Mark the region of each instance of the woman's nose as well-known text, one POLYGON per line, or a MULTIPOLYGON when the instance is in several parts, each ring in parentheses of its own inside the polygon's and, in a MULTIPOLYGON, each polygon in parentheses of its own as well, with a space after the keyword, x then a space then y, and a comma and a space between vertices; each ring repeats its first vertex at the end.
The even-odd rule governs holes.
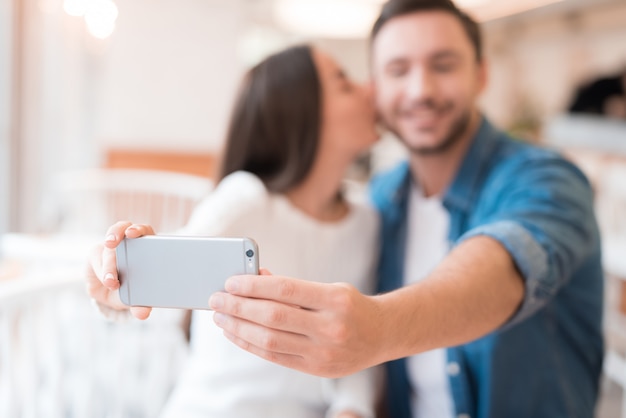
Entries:
POLYGON ((361 84, 361 88, 365 96, 368 100, 373 101, 374 97, 374 91, 373 82, 371 81, 367 81, 361 84))

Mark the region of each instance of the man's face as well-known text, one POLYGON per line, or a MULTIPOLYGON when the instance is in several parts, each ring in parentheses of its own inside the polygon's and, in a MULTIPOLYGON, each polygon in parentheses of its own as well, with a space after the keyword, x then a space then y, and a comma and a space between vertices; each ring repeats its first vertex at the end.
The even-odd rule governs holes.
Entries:
POLYGON ((412 152, 422 154, 435 154, 444 152, 465 133, 475 106, 475 102, 485 83, 485 71, 483 63, 477 63, 475 50, 460 21, 450 13, 439 11, 423 11, 397 17, 387 22, 377 34, 372 47, 373 73, 378 111, 385 125, 403 141, 412 152))

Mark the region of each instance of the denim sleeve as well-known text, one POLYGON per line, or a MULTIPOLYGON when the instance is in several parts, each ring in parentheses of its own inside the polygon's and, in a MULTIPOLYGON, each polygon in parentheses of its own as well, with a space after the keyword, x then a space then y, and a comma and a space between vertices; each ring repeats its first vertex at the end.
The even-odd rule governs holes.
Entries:
POLYGON ((593 208, 593 195, 588 182, 582 173, 573 165, 557 156, 528 159, 512 164, 487 183, 481 203, 486 216, 476 222, 476 226, 468 231, 460 238, 459 242, 480 235, 488 236, 500 242, 510 254, 525 283, 525 297, 518 310, 505 326, 507 327, 524 320, 547 304, 578 268, 599 247, 599 238, 593 208))

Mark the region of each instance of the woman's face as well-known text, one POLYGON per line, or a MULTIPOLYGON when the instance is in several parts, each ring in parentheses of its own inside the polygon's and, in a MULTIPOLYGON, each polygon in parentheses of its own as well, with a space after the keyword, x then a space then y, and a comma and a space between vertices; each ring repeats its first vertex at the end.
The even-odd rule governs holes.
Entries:
POLYGON ((321 98, 322 108, 321 114, 320 147, 327 148, 333 152, 345 153, 347 157, 353 158, 367 150, 378 138, 374 105, 369 89, 352 81, 346 75, 333 58, 319 50, 313 49, 313 57, 318 73, 322 90, 321 98))

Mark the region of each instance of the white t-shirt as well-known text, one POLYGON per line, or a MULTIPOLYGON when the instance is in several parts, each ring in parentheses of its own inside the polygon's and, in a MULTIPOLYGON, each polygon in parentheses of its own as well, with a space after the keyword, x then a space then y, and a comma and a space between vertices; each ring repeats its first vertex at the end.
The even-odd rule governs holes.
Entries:
MULTIPOLYGON (((425 198, 419 188, 413 185, 410 194, 408 208, 407 244, 404 269, 404 285, 409 285, 424 279, 449 252, 448 236, 450 221, 448 212, 443 206, 441 199, 437 196, 425 198)), ((454 416, 454 407, 446 370, 446 349, 436 349, 407 358, 407 369, 412 388, 412 410, 414 418, 450 418, 454 416)))
MULTIPOLYGON (((374 284, 374 270, 378 252, 378 219, 374 209, 361 205, 351 204, 349 214, 340 222, 324 223, 309 217, 292 205, 285 196, 269 193, 258 178, 246 172, 236 172, 223 179, 214 192, 203 201, 194 212, 188 224, 180 233, 186 235, 246 236, 255 239, 259 246, 260 264, 274 274, 319 281, 351 283, 363 292, 372 293, 374 284)), ((373 417, 373 406, 377 391, 376 370, 371 369, 340 379, 321 378, 296 371, 266 361, 239 348, 224 337, 221 329, 214 325, 211 311, 194 311, 192 315, 191 336, 191 350, 189 362, 163 412, 163 417, 242 418, 269 418, 286 417, 309 418, 331 417, 341 411, 352 410, 366 417, 373 417)))

